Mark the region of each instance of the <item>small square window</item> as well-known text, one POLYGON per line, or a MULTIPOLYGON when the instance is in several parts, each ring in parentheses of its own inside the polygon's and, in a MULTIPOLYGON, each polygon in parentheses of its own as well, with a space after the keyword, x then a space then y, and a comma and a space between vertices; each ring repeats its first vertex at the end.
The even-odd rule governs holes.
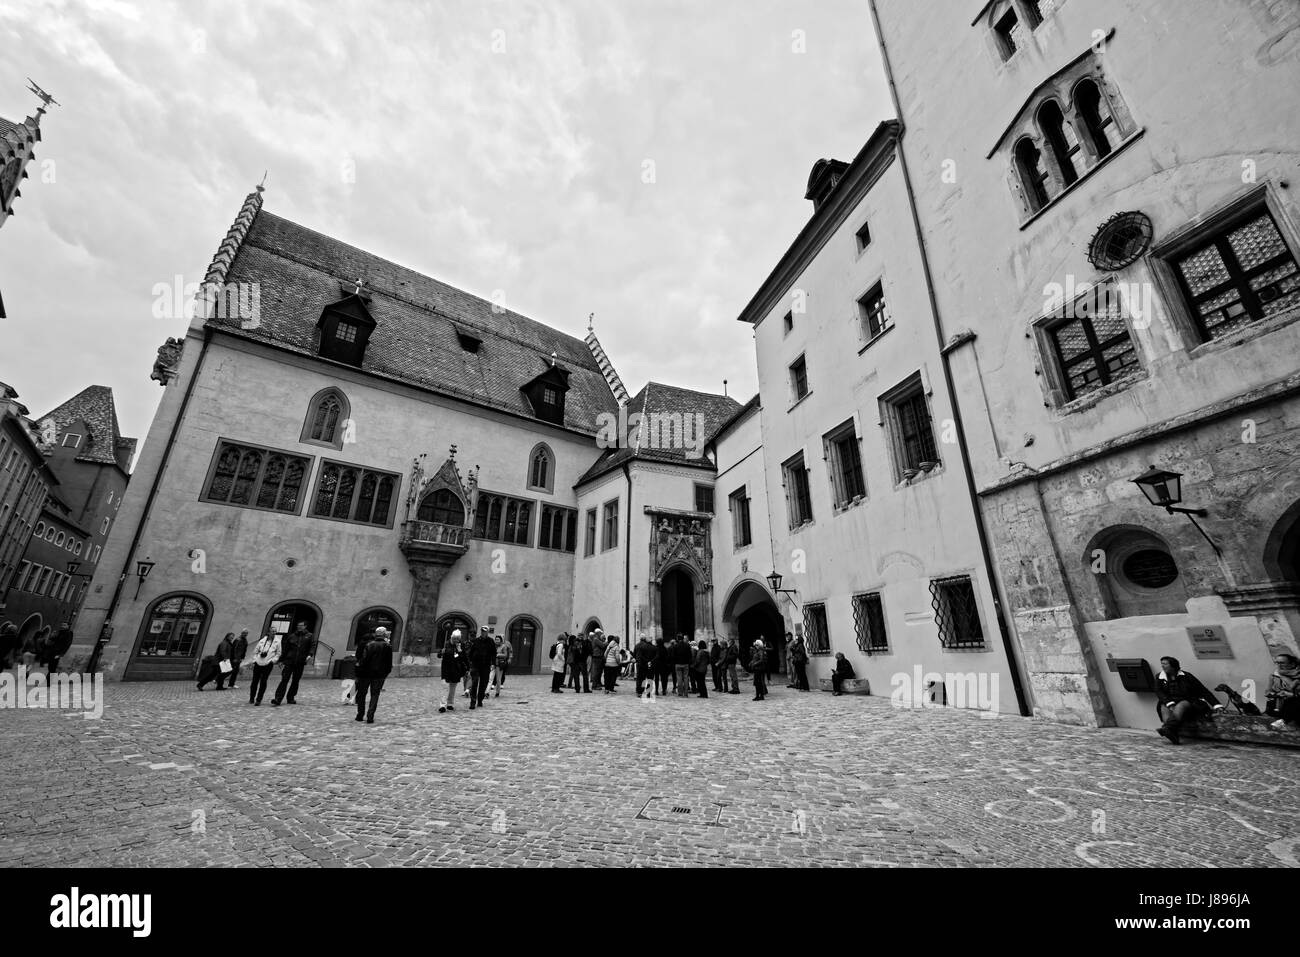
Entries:
POLYGON ((704 513, 713 514, 714 510, 714 489, 710 486, 697 484, 694 486, 695 494, 695 511, 704 513))
POLYGON ((805 397, 809 391, 805 356, 801 356, 790 366, 791 388, 794 401, 798 401, 805 397))
POLYGON ((558 395, 556 389, 549 387, 544 387, 543 394, 543 402, 548 405, 554 405, 557 403, 558 395))
POLYGON ((82 436, 80 434, 72 433, 65 433, 62 443, 62 447, 70 447, 74 449, 78 448, 82 436))
POLYGON ((878 284, 858 301, 862 340, 869 343, 893 327, 892 319, 887 309, 882 284, 878 284))
POLYGON ((349 343, 353 343, 356 341, 357 329, 357 325, 348 322, 338 321, 335 331, 335 337, 337 341, 349 343))
POLYGON ((864 222, 855 234, 856 236, 857 249, 859 253, 866 249, 871 243, 870 223, 864 222))

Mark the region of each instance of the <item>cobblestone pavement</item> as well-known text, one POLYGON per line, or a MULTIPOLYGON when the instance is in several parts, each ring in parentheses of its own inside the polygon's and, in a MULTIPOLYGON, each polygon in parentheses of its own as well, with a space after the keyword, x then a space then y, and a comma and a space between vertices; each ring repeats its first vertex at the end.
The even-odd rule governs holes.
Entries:
POLYGON ((619 694, 551 695, 548 677, 511 677, 502 697, 471 713, 459 696, 456 712, 438 715, 431 698, 442 683, 430 678, 389 680, 375 725, 356 724, 334 681, 305 681, 296 706, 249 706, 245 690, 197 693, 190 683, 109 684, 102 719, 53 710, 0 710, 0 866, 521 865, 767 865, 1296 866, 1300 850, 1300 758, 1295 751, 1192 741, 1176 748, 1149 732, 1081 729, 1013 717, 983 719, 974 712, 894 710, 887 699, 776 690, 764 703, 740 696, 642 701, 626 683, 619 694))

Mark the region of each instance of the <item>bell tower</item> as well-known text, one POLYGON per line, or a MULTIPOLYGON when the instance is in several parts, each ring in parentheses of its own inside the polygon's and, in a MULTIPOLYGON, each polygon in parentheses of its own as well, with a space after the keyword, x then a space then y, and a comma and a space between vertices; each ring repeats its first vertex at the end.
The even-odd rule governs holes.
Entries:
POLYGON ((21 195, 20 188, 21 180, 28 177, 27 166, 34 158, 35 145, 41 140, 40 121, 49 104, 58 105, 52 96, 29 80, 29 89, 42 101, 34 116, 29 116, 20 124, 0 116, 0 228, 12 214, 14 201, 21 195))

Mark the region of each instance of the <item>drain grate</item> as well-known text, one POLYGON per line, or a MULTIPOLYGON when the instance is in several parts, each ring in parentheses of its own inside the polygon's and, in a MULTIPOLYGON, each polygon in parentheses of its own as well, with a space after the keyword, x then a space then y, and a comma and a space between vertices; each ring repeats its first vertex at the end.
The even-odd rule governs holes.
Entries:
POLYGON ((687 814, 691 813, 691 808, 687 807, 674 806, 671 810, 673 814, 687 814))
POLYGON ((724 826, 720 819, 724 805, 716 802, 694 802, 690 798, 654 797, 647 801, 636 817, 641 820, 685 826, 700 826, 711 827, 724 826))

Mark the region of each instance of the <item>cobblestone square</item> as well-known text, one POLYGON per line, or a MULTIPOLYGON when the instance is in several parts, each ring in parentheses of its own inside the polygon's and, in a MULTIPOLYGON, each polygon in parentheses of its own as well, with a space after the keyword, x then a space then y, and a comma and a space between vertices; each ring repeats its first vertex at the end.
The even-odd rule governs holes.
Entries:
POLYGON ((108 684, 102 719, 56 710, 0 710, 0 755, 6 774, 0 794, 0 866, 408 866, 412 865, 595 866, 1297 866, 1300 844, 1300 764, 1294 751, 1193 741, 1176 748, 1149 732, 1087 729, 1013 717, 981 718, 977 712, 894 710, 889 700, 778 689, 761 704, 748 695, 643 701, 626 682, 617 694, 552 695, 547 677, 516 677, 480 710, 437 714, 432 696, 444 685, 429 677, 390 680, 375 725, 357 724, 335 681, 305 681, 296 706, 249 706, 246 689, 196 692, 190 683, 108 684))

